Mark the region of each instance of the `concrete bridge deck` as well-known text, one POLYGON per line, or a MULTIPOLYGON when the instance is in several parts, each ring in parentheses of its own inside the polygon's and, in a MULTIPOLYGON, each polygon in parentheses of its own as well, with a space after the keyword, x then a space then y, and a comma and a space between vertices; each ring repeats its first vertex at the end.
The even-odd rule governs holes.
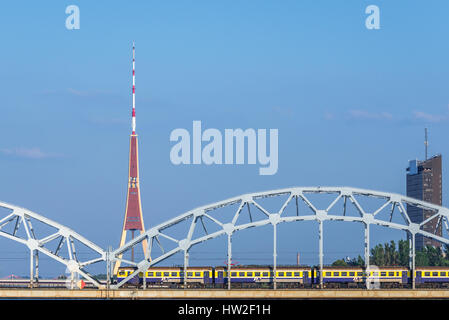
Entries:
POLYGON ((57 289, 0 289, 0 299, 449 299, 449 290, 408 290, 404 289, 392 290, 369 290, 351 289, 329 290, 232 290, 132 290, 101 290, 87 289, 79 290, 57 289))

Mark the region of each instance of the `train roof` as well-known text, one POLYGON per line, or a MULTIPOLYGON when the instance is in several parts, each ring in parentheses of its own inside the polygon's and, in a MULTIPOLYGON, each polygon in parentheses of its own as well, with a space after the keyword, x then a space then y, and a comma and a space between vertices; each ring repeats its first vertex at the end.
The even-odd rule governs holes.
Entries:
MULTIPOLYGON (((241 265, 243 266, 238 265, 240 266, 231 266, 231 270, 242 269, 260 270, 273 269, 273 266, 247 266, 241 265)), ((300 270, 307 269, 311 269, 311 267, 309 266, 277 266, 276 269, 278 270, 297 269, 302 269, 300 270)), ((227 269, 227 266, 217 266, 216 269, 227 269)))
MULTIPOLYGON (((361 270, 366 268, 363 266, 323 266, 323 269, 326 270, 332 269, 343 270, 350 270, 359 269, 361 270)), ((408 270, 408 268, 403 266, 377 266, 371 265, 370 268, 372 270, 376 268, 380 269, 381 270, 394 269, 392 268, 397 269, 408 270)))
MULTIPOLYGON (((178 267, 170 266, 156 266, 154 267, 149 267, 148 270, 183 270, 184 268, 185 267, 176 266, 178 267)), ((210 270, 213 268, 210 266, 188 266, 187 269, 190 270, 203 270, 205 269, 210 270)), ((136 268, 137 267, 129 266, 127 267, 120 267, 119 270, 130 269, 131 269, 135 270, 136 268)))

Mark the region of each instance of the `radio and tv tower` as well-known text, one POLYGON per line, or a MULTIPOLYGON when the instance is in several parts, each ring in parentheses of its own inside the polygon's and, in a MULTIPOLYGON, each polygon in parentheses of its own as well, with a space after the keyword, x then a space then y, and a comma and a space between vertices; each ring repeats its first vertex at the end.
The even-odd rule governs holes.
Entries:
MULTIPOLYGON (((135 92, 135 46, 133 41, 133 64, 132 77, 133 81, 132 88, 132 132, 130 138, 129 163, 129 174, 127 192, 126 208, 120 243, 120 247, 124 245, 126 240, 127 231, 131 231, 131 237, 134 238, 135 231, 140 231, 141 234, 145 231, 141 204, 139 177, 138 145, 138 138, 136 132, 135 92)), ((144 254, 146 255, 147 245, 147 240, 142 241, 144 254)), ((117 261, 114 267, 114 274, 116 274, 120 265, 120 261, 117 261)), ((132 248, 131 255, 131 261, 134 261, 134 248, 132 248)))

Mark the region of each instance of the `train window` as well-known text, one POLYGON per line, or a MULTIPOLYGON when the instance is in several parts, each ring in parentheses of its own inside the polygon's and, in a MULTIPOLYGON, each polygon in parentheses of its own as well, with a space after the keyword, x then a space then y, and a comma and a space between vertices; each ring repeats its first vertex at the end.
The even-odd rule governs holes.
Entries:
POLYGON ((195 272, 195 277, 197 277, 201 276, 201 273, 199 272, 195 272))
POLYGON ((333 276, 339 276, 339 272, 335 272, 334 271, 333 276))
POLYGON ((239 276, 242 277, 246 276, 245 275, 245 272, 239 272, 239 276))
POLYGON ((231 272, 231 277, 233 277, 237 276, 237 272, 231 272))
POLYGON ((278 272, 278 276, 283 277, 284 276, 284 272, 278 272))
POLYGON ((347 272, 342 272, 341 275, 343 276, 347 276, 347 272))
POLYGON ((292 276, 292 272, 286 272, 286 276, 291 277, 292 276))
POLYGON ((440 273, 442 277, 446 277, 446 272, 442 272, 440 273))
POLYGON ((148 276, 151 277, 155 276, 154 275, 154 272, 148 272, 148 276))
POLYGON ((171 276, 174 277, 178 276, 177 275, 177 272, 171 272, 171 276))
POLYGON ((357 276, 360 277, 364 276, 363 275, 363 272, 357 272, 357 276))
POLYGON ((355 276, 355 272, 351 272, 350 271, 349 276, 355 276))
POLYGON ((187 272, 187 276, 190 277, 194 276, 193 275, 193 272, 187 272))
POLYGON ((254 276, 253 275, 253 272, 247 272, 247 276, 250 277, 254 276))
POLYGON ((432 276, 438 276, 438 272, 432 272, 432 276))
POLYGON ((294 272, 294 277, 300 277, 300 273, 298 272, 294 272))
POLYGON ((255 272, 255 276, 260 276, 262 274, 259 272, 255 272))
POLYGON ((263 277, 268 277, 268 272, 263 272, 263 277))
POLYGON ((424 275, 426 276, 430 276, 430 272, 425 272, 424 275))
POLYGON ((169 276, 169 272, 165 272, 163 273, 164 277, 168 277, 169 276))
POLYGON ((395 276, 395 273, 393 272, 388 272, 388 276, 395 276))
POLYGON ((163 274, 160 272, 156 272, 156 276, 159 277, 163 274))
POLYGON ((325 276, 331 276, 331 272, 325 272, 325 276))
POLYGON ((384 277, 386 276, 386 272, 381 272, 381 276, 384 277))
POLYGON ((379 273, 377 272, 373 272, 373 276, 375 277, 378 277, 379 275, 379 273))
POLYGON ((184 277, 184 272, 181 272, 179 273, 180 277, 184 277))

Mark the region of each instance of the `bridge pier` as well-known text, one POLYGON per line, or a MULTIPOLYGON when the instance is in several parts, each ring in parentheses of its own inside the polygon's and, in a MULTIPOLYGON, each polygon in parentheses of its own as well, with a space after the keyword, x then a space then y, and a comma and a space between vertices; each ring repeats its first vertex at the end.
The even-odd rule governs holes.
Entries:
POLYGON ((187 287, 187 268, 189 255, 188 253, 188 249, 185 249, 184 252, 184 258, 183 275, 183 281, 184 289, 188 288, 187 287))
POLYGON ((33 285, 34 271, 34 264, 33 260, 34 250, 30 250, 30 288, 33 288, 34 284, 33 285))
POLYGON ((323 244, 323 222, 320 218, 319 223, 319 253, 320 277, 320 287, 322 290, 323 286, 323 244))
POLYGON ((227 285, 229 291, 231 288, 231 269, 232 253, 232 249, 231 234, 228 234, 227 250, 228 250, 227 256, 228 260, 227 267, 227 285))
POLYGON ((277 279, 276 275, 277 271, 277 228, 277 224, 273 224, 273 289, 276 290, 277 288, 277 279))
POLYGON ((416 255, 415 248, 415 236, 416 236, 414 232, 410 232, 409 235, 409 269, 410 269, 412 285, 412 289, 415 289, 415 253, 416 255))
POLYGON ((370 228, 369 230, 370 225, 367 223, 365 223, 364 242, 364 248, 365 268, 365 284, 367 289, 369 286, 368 281, 369 283, 370 274, 366 273, 371 271, 369 270, 370 262, 370 228))

